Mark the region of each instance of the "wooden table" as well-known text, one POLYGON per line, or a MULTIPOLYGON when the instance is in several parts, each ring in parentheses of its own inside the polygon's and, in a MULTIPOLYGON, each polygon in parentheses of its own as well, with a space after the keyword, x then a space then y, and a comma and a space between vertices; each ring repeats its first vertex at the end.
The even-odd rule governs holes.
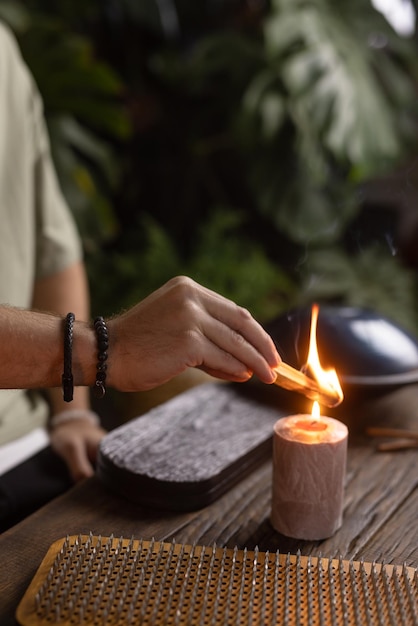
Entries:
MULTIPOLYGON (((15 610, 46 552, 53 541, 67 535, 80 534, 108 535, 161 540, 175 540, 179 543, 192 543, 223 546, 265 550, 295 553, 299 549, 304 554, 349 559, 401 564, 418 567, 418 449, 387 453, 376 452, 374 441, 364 435, 364 427, 371 425, 414 426, 418 431, 418 385, 410 385, 374 398, 358 398, 343 404, 332 416, 347 422, 350 432, 343 527, 332 537, 320 542, 297 541, 281 536, 273 530, 269 522, 272 468, 269 458, 250 474, 212 504, 198 511, 177 513, 147 509, 131 503, 107 490, 96 477, 87 480, 0 536, 0 625, 5 626, 15 624, 15 610)), ((198 386, 193 393, 199 393, 198 386)))

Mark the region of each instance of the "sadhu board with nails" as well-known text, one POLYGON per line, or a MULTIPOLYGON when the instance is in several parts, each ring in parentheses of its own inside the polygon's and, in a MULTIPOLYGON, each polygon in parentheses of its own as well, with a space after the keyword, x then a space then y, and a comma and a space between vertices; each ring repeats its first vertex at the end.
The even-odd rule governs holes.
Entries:
POLYGON ((399 626, 414 626, 418 623, 417 571, 410 567, 296 555, 207 546, 199 546, 132 539, 94 536, 90 534, 57 540, 50 548, 18 607, 17 620, 23 626, 45 626, 56 623, 62 626, 84 625, 129 626, 147 625, 208 626, 222 624, 233 626, 275 626, 279 624, 296 624, 300 626, 373 626, 377 624, 395 624, 399 626))

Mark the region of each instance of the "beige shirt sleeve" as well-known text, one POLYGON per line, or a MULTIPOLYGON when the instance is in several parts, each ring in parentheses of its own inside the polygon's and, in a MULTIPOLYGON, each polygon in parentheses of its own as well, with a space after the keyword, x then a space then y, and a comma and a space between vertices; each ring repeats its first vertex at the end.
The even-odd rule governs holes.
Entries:
MULTIPOLYGON (((26 308, 31 306, 34 281, 60 271, 82 258, 82 249, 73 218, 61 193, 52 161, 48 136, 43 114, 42 101, 34 81, 22 59, 14 37, 6 27, 0 23, 0 268, 0 302, 26 308)), ((30 430, 46 422, 48 407, 41 396, 19 390, 12 391, 0 390, 0 444, 14 439, 25 434, 30 430)))
POLYGON ((49 141, 43 114, 42 102, 35 84, 20 55, 16 42, 8 30, 0 23, 0 212, 1 218, 0 241, 0 302, 26 307, 31 305, 33 282, 37 277, 43 277, 63 269, 81 258, 82 251, 74 220, 61 193, 51 158, 49 141))

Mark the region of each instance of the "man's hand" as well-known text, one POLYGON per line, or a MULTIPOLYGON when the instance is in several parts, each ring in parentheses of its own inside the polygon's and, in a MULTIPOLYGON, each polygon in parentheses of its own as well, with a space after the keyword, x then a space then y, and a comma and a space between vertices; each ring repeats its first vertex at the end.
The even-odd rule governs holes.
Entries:
POLYGON ((255 320, 248 311, 231 301, 185 277, 176 277, 126 312, 108 321, 109 341, 108 381, 110 385, 124 391, 146 390, 162 384, 190 367, 197 367, 216 377, 239 382, 246 381, 254 374, 265 383, 272 383, 277 376, 271 371, 281 360, 271 338, 255 320))
MULTIPOLYGON (((106 384, 120 391, 143 391, 159 386, 192 367, 199 368, 212 376, 232 381, 244 382, 254 374, 264 383, 273 383, 278 376, 273 370, 282 362, 273 340, 247 310, 188 278, 179 276, 173 279, 127 311, 108 320, 109 342, 106 384)), ((0 388, 56 388, 50 391, 60 392, 63 355, 62 316, 18 309, 0 305, 0 374, 0 388)), ((97 337, 90 323, 81 320, 74 308, 75 315, 72 368, 75 386, 80 388, 94 385, 97 362, 97 337)), ((53 412, 63 410, 54 403, 53 412)), ((65 310, 73 308, 70 303, 65 310)))
POLYGON ((94 424, 90 420, 81 418, 63 422, 52 428, 50 433, 51 445, 53 449, 66 463, 69 469, 71 476, 75 482, 94 475, 94 467, 97 456, 98 448, 101 440, 106 433, 101 427, 94 424))

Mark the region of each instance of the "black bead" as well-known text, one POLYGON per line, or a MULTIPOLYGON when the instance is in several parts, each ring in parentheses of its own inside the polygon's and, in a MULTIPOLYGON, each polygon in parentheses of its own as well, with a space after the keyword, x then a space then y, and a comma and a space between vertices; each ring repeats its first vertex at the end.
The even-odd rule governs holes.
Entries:
POLYGON ((97 357, 98 361, 96 367, 95 395, 98 397, 104 397, 106 390, 105 385, 106 377, 108 353, 107 352, 109 346, 108 337, 108 332, 105 320, 101 316, 94 319, 94 327, 96 332, 98 352, 97 357))

